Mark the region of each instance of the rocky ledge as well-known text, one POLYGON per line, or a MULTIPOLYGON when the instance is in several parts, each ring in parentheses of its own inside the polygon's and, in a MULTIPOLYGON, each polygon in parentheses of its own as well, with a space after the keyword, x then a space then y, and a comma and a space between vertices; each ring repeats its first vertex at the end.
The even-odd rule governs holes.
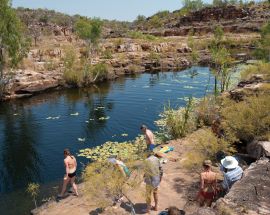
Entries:
POLYGON ((262 158, 254 163, 250 165, 248 169, 244 173, 244 177, 234 185, 228 194, 223 198, 219 199, 216 203, 216 209, 221 212, 230 212, 230 214, 246 214, 253 215, 257 214, 270 215, 270 201, 269 203, 270 195, 270 163, 268 158, 262 158))

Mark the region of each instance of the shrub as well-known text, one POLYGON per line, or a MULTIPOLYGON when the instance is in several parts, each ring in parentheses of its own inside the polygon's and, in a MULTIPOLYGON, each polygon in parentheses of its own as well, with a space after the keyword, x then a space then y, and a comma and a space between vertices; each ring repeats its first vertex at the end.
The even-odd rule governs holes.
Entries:
POLYGON ((262 27, 261 32, 261 38, 258 42, 257 47, 254 54, 260 59, 270 62, 270 21, 268 21, 268 23, 262 27))
POLYGON ((158 38, 154 36, 149 34, 145 34, 139 31, 131 31, 129 32, 128 33, 128 37, 132 38, 133 39, 142 39, 152 41, 157 39, 158 38))
POLYGON ((159 63, 160 61, 160 54, 157 53, 153 51, 151 51, 149 55, 149 59, 153 62, 159 63))
POLYGON ((270 101, 270 95, 261 95, 257 97, 255 96, 249 97, 245 100, 238 103, 233 101, 229 101, 225 102, 221 110, 221 114, 223 118, 221 126, 224 130, 227 137, 234 141, 238 141, 246 143, 251 141, 256 138, 262 138, 267 135, 270 130, 270 117, 269 113, 270 101))
POLYGON ((259 74, 264 75, 265 80, 266 79, 270 79, 270 63, 266 63, 260 62, 258 64, 252 65, 247 66, 241 73, 241 79, 244 80, 248 80, 254 75, 259 74))
POLYGON ((79 69, 79 65, 74 47, 67 47, 65 50, 65 54, 63 59, 64 65, 64 74, 63 74, 65 82, 68 84, 75 86, 79 86, 83 79, 83 74, 80 68, 79 69))
POLYGON ((186 168, 200 168, 202 165, 203 161, 207 159, 214 160, 215 160, 216 153, 219 151, 223 151, 227 153, 230 153, 234 151, 234 149, 231 145, 230 143, 223 139, 221 139, 216 136, 212 133, 211 129, 207 128, 203 128, 203 129, 198 130, 190 135, 188 139, 190 140, 190 145, 191 149, 189 151, 185 156, 184 164, 186 168))
POLYGON ((208 96, 201 100, 197 106, 196 105, 195 111, 198 125, 211 126, 214 120, 217 120, 215 119, 219 118, 219 107, 217 99, 213 96, 208 96))
POLYGON ((102 53, 102 57, 105 59, 112 59, 113 58, 112 53, 113 52, 109 49, 107 49, 102 53))
POLYGON ((186 136, 186 134, 191 132, 195 130, 196 128, 196 120, 195 115, 193 111, 194 102, 192 98, 190 98, 185 108, 180 108, 177 110, 172 109, 170 106, 166 107, 164 111, 161 115, 161 119, 156 122, 156 123, 160 128, 163 133, 174 139, 179 138, 186 136))
POLYGON ((36 199, 39 193, 40 185, 36 183, 29 183, 27 188, 26 191, 29 195, 30 194, 33 199, 33 203, 34 202, 36 209, 37 207, 37 203, 36 199))
POLYGON ((154 17, 153 15, 149 21, 150 26, 154 28, 158 28, 162 27, 162 21, 160 17, 156 15, 154 15, 154 17))
POLYGON ((136 191, 138 194, 138 189, 140 188, 142 181, 142 176, 143 172, 138 169, 134 163, 126 163, 129 169, 133 172, 136 167, 136 173, 131 175, 128 179, 121 174, 113 165, 106 162, 95 162, 88 165, 85 170, 83 176, 85 187, 84 185, 84 190, 85 196, 89 198, 94 205, 98 207, 103 209, 109 206, 112 206, 116 199, 124 197, 128 200, 122 203, 131 208, 132 211, 131 214, 135 214, 134 205, 129 193, 136 191))
POLYGON ((106 64, 102 63, 99 63, 95 65, 91 68, 91 72, 94 78, 93 81, 94 82, 98 80, 101 80, 106 78, 108 73, 108 68, 106 64))

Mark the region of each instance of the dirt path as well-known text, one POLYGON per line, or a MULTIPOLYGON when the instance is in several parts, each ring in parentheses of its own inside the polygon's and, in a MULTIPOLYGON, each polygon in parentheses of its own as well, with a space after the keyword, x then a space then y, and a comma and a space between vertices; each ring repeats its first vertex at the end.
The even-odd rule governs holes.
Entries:
MULTIPOLYGON (((174 151, 170 153, 169 157, 178 158, 178 162, 170 161, 163 165, 164 173, 163 179, 160 185, 159 192, 159 212, 151 211, 150 215, 156 215, 161 211, 171 206, 175 206, 186 211, 188 215, 192 213, 198 208, 194 205, 194 200, 196 193, 199 180, 199 175, 190 172, 183 168, 181 159, 183 154, 187 149, 187 140, 178 140, 169 142, 169 146, 174 146, 174 151)), ((64 214, 79 215, 91 215, 100 214, 94 205, 83 195, 79 197, 70 196, 58 202, 53 201, 41 207, 38 211, 34 211, 36 215, 60 215, 64 214)), ((113 208, 109 208, 101 214, 115 214, 119 215, 129 214, 128 212, 129 208, 126 207, 124 203, 113 208)), ((136 214, 143 214, 143 211, 146 207, 143 195, 134 195, 133 200, 135 203, 136 214)), ((140 192, 144 192, 144 184, 142 184, 140 192)))

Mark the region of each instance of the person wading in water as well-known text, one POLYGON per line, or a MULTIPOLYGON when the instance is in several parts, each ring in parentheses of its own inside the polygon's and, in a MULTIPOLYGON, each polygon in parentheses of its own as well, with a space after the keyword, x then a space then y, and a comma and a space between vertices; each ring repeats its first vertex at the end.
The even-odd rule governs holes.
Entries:
POLYGON ((70 153, 69 149, 65 149, 64 152, 64 158, 65 156, 64 163, 66 171, 66 173, 64 176, 62 191, 61 191, 60 195, 57 196, 60 198, 62 198, 64 195, 66 191, 67 185, 70 183, 72 186, 74 190, 76 196, 78 196, 78 191, 76 183, 75 185, 76 173, 77 165, 76 158, 70 153))

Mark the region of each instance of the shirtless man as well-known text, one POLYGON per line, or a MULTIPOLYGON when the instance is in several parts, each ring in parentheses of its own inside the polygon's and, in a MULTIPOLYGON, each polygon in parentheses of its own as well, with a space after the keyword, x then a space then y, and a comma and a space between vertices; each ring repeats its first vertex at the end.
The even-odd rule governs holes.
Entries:
POLYGON ((147 146, 147 149, 151 151, 153 151, 156 146, 154 142, 154 135, 151 130, 148 129, 146 125, 142 125, 141 127, 141 131, 145 134, 145 138, 147 146))
POLYGON ((63 197, 66 190, 66 188, 69 182, 71 184, 74 190, 76 196, 78 196, 78 193, 77 186, 75 183, 76 175, 76 171, 77 165, 76 158, 70 153, 69 149, 65 149, 64 152, 64 158, 65 156, 64 163, 66 171, 66 173, 64 176, 63 185, 61 193, 58 197, 63 197))

